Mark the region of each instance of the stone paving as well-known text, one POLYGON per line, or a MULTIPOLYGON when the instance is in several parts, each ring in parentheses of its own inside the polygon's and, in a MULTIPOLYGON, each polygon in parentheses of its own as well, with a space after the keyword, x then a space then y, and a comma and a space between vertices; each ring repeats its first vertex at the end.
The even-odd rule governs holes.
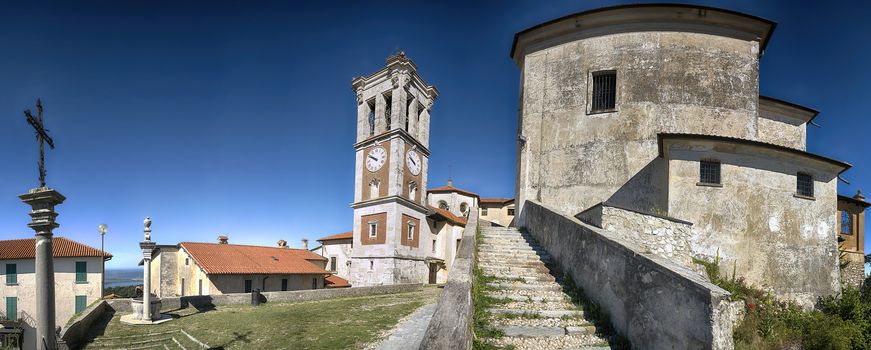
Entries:
POLYGON ((395 350, 418 349, 421 343, 428 326, 438 303, 430 303, 419 308, 399 322, 390 332, 388 336, 374 349, 378 350, 395 350))
POLYGON ((595 335, 596 328, 584 317, 583 309, 572 302, 548 267, 550 256, 530 237, 513 228, 484 227, 478 247, 477 264, 483 274, 496 279, 487 284, 486 295, 499 301, 489 309, 490 327, 501 332, 503 336, 488 339, 492 344, 501 347, 513 346, 516 350, 533 349, 609 349, 607 340, 595 335))

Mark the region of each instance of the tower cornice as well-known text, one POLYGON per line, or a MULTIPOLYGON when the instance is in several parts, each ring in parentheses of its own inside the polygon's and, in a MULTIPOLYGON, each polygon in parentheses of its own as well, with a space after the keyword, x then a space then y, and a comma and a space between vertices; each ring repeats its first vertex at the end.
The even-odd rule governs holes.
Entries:
POLYGON ((429 158, 430 154, 431 154, 428 148, 423 145, 403 129, 394 129, 369 138, 354 144, 355 150, 359 150, 368 146, 374 143, 385 142, 398 137, 413 145, 415 149, 419 151, 429 158))

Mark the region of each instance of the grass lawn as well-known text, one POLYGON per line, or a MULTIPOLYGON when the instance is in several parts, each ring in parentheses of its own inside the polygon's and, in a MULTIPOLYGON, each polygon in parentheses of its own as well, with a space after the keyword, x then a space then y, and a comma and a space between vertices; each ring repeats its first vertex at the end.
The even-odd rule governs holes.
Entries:
POLYGON ((435 302, 441 290, 433 287, 425 287, 421 291, 408 293, 293 303, 267 303, 257 307, 246 305, 221 306, 213 310, 201 312, 193 308, 162 311, 174 315, 175 319, 166 323, 152 326, 131 325, 120 323, 120 314, 116 314, 103 331, 85 349, 109 348, 132 344, 148 338, 142 335, 149 333, 163 333, 152 338, 163 338, 170 348, 179 348, 168 338, 172 336, 190 350, 193 344, 189 339, 175 331, 182 329, 190 335, 214 348, 235 349, 358 349, 377 339, 380 333, 391 328, 402 318, 424 304, 435 302))

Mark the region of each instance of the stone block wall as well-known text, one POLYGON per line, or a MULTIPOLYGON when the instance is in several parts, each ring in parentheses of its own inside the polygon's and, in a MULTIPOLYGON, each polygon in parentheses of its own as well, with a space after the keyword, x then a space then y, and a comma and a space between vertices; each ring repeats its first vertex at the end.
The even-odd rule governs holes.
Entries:
POLYGON ((865 279, 864 264, 864 254, 853 252, 843 252, 842 264, 846 264, 841 269, 841 278, 842 286, 851 286, 856 288, 860 288, 865 279))
POLYGON ((608 203, 601 203, 577 215, 576 218, 584 222, 616 234, 626 240, 638 245, 643 251, 655 254, 669 259, 693 270, 692 254, 690 243, 692 223, 656 214, 646 213, 624 208, 608 203))
POLYGON ((618 235, 563 215, 534 201, 526 201, 517 220, 517 226, 532 235, 553 258, 561 270, 570 275, 577 285, 582 288, 588 297, 608 313, 612 324, 619 333, 624 335, 637 347, 647 349, 733 349, 732 330, 736 306, 729 299, 730 294, 694 272, 667 259, 643 251, 618 235))

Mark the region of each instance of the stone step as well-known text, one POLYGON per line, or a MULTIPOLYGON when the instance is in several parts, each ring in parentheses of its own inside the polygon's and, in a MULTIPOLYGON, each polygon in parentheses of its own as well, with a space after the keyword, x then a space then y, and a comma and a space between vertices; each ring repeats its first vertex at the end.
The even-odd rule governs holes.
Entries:
POLYGON ((526 245, 498 245, 478 245, 478 251, 492 251, 496 250, 519 251, 547 251, 542 248, 538 246, 526 245))
POLYGON ((545 263, 537 259, 535 260, 522 261, 518 260, 511 261, 487 262, 481 262, 476 266, 483 268, 490 268, 513 267, 536 268, 549 269, 545 263))
POLYGON ((493 288, 497 290, 530 290, 553 291, 561 291, 562 287, 555 283, 530 284, 526 283, 514 283, 494 282, 492 283, 487 283, 487 286, 493 288))
POLYGON ((611 349, 607 344, 606 340, 586 335, 566 335, 555 337, 504 337, 492 339, 491 342, 499 348, 530 349, 565 350, 607 350, 611 349))
POLYGON ((535 295, 509 294, 502 292, 489 292, 485 294, 491 298, 500 299, 505 299, 522 302, 528 302, 526 301, 537 302, 569 302, 571 299, 563 294, 546 295, 542 295, 540 291, 535 295))
POLYGON ((492 274, 486 274, 490 277, 493 277, 497 279, 506 280, 530 282, 536 282, 540 281, 547 282, 555 282, 556 280, 552 275, 546 274, 523 274, 523 275, 511 273, 490 273, 492 274))
POLYGON ((478 252, 479 261, 482 258, 490 258, 503 260, 514 259, 541 261, 547 262, 551 258, 549 254, 544 254, 524 253, 520 254, 516 253, 492 252, 478 252))
POLYGON ((481 270, 486 274, 516 274, 526 276, 539 276, 539 274, 550 275, 549 269, 543 267, 539 268, 521 267, 509 267, 503 266, 501 267, 482 267, 481 270))
POLYGON ((550 327, 542 326, 496 326, 491 328, 500 331, 506 336, 511 337, 547 337, 562 336, 566 334, 566 329, 563 327, 554 326, 550 327))
POLYGON ((579 317, 583 317, 583 311, 577 310, 534 310, 518 309, 502 308, 504 309, 496 308, 492 308, 487 311, 493 314, 529 315, 547 318, 579 317))
POLYGON ((546 250, 540 249, 532 249, 528 248, 524 249, 497 248, 492 247, 482 247, 477 251, 480 253, 485 253, 506 254, 510 255, 514 254, 535 255, 541 255, 548 254, 546 250))

